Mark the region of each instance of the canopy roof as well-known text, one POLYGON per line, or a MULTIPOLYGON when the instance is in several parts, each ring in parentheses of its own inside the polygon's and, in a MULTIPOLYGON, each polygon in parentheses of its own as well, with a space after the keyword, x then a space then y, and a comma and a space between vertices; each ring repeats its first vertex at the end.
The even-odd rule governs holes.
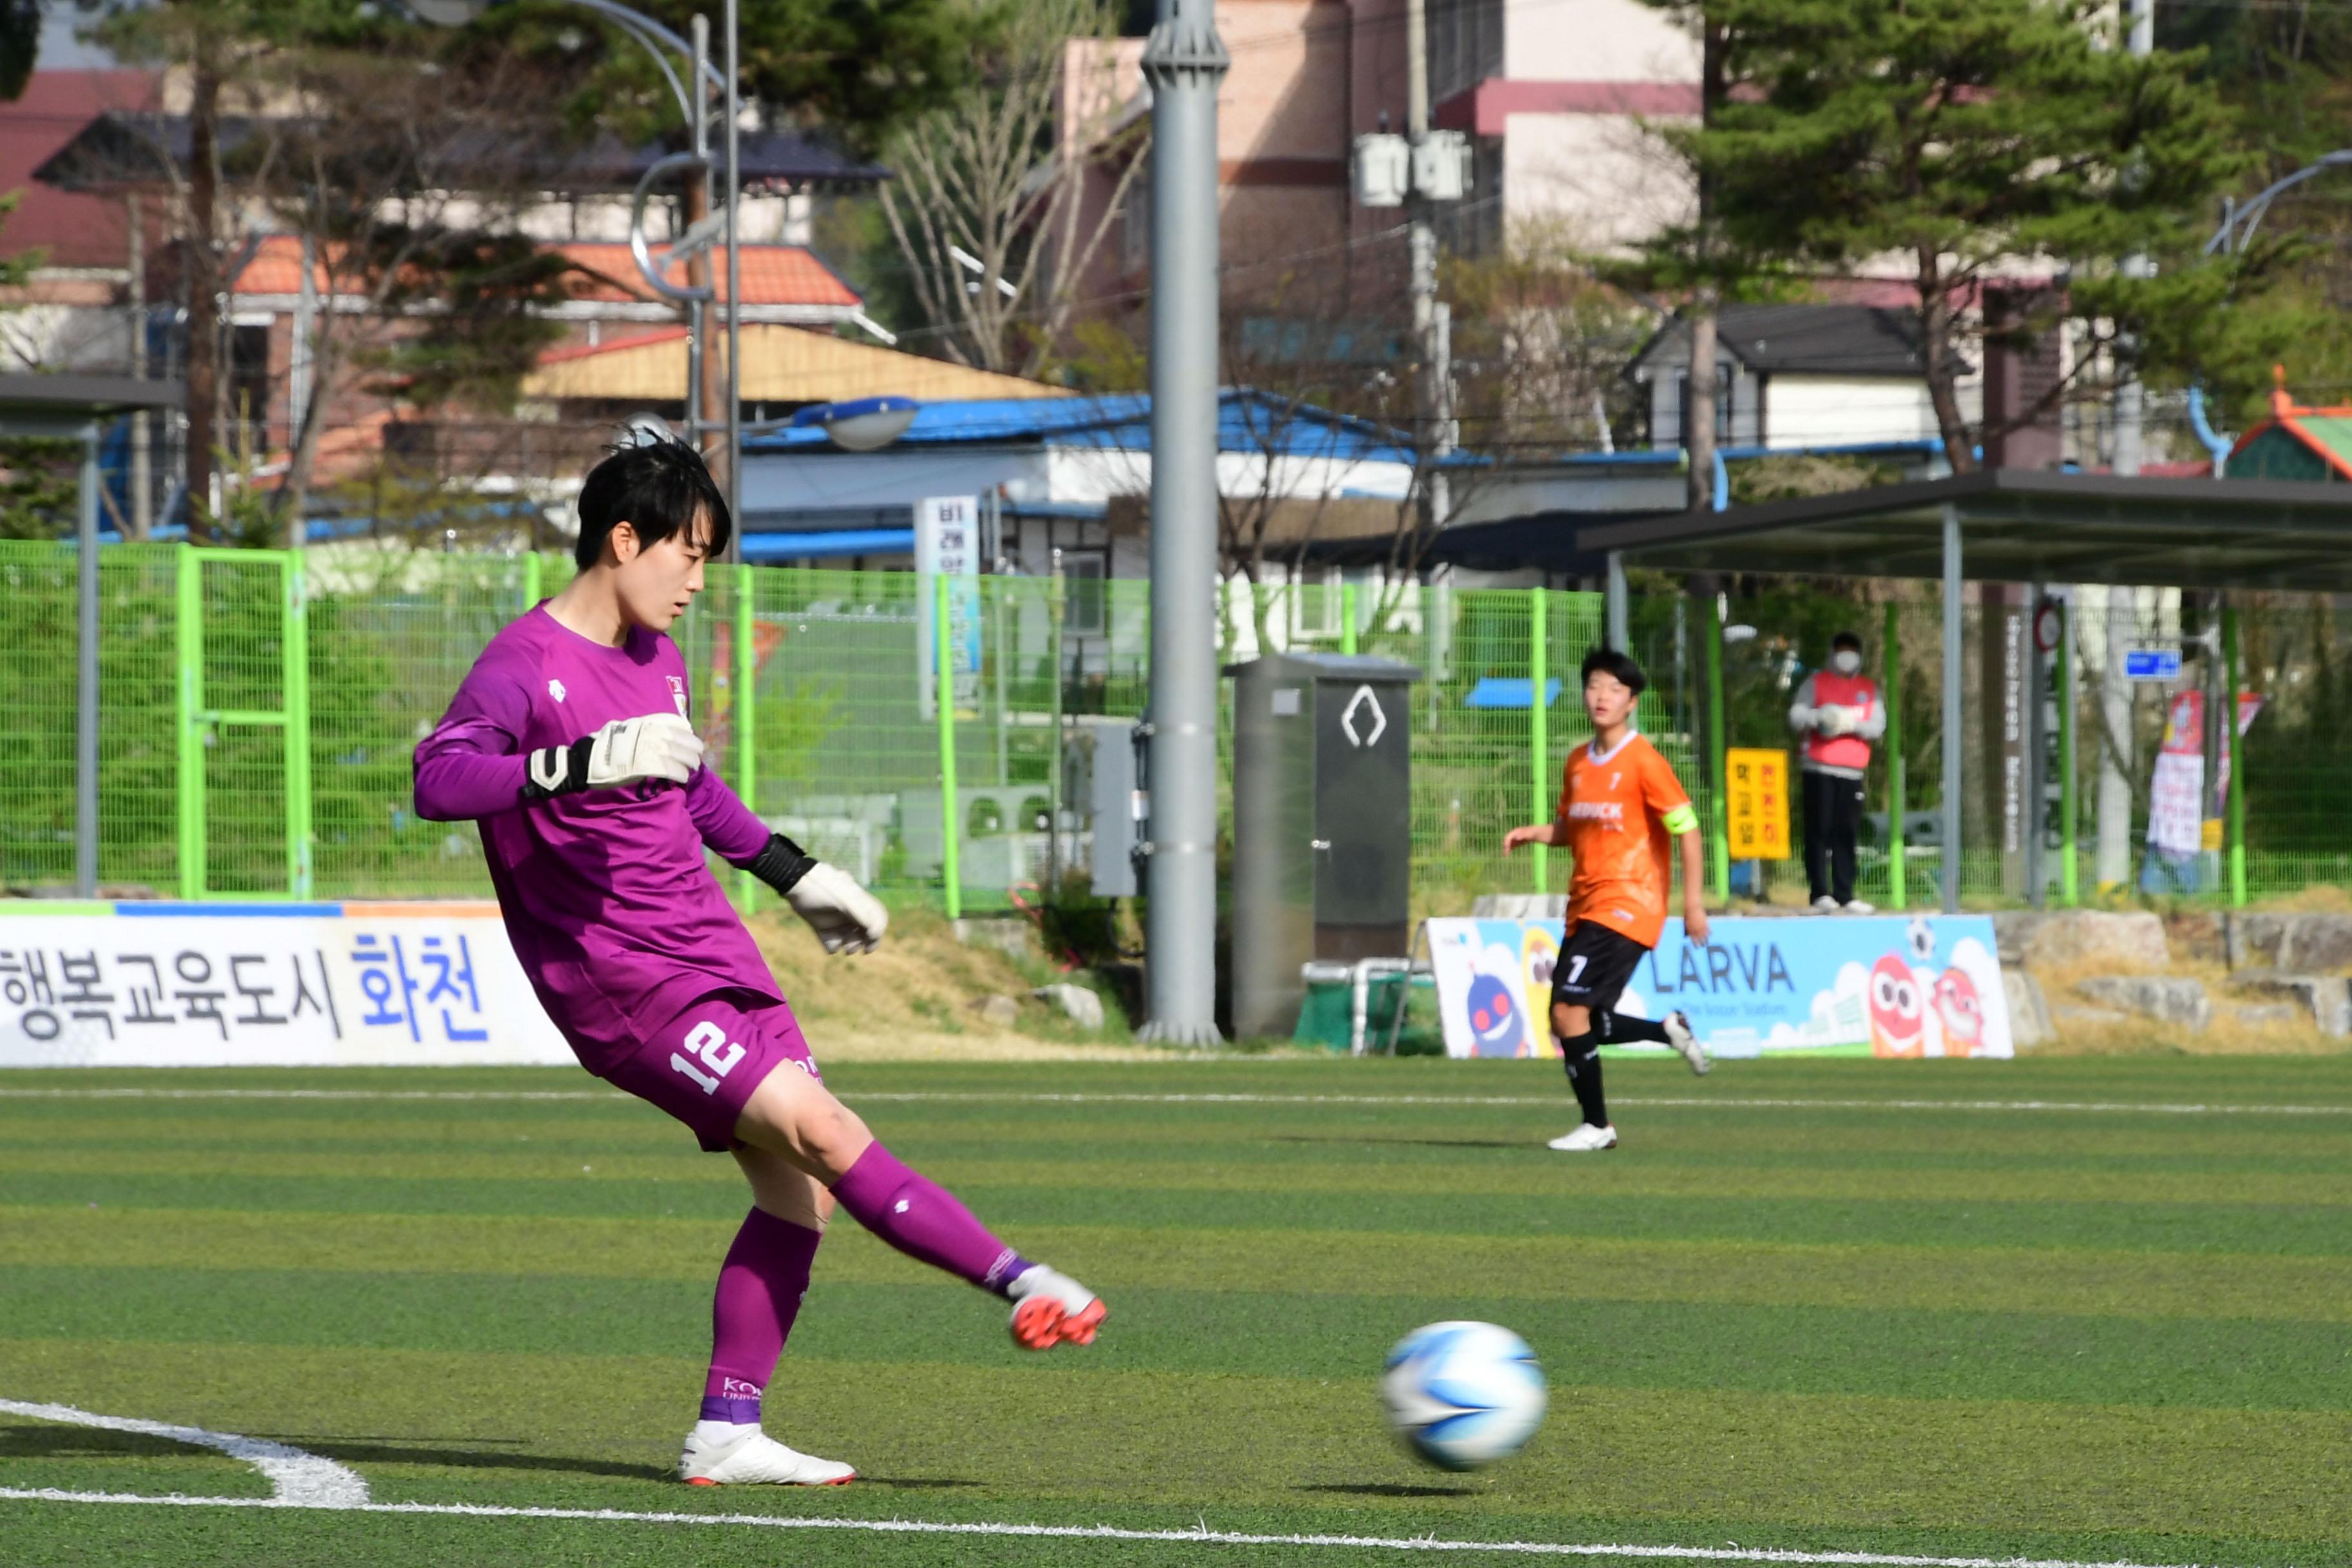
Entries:
POLYGON ((1760 505, 1582 526, 1562 543, 1579 553, 1616 551, 1631 564, 1675 570, 1935 579, 1943 574, 1942 524, 1948 507, 1961 525, 1963 574, 1969 579, 2352 593, 2352 493, 2340 487, 2299 481, 2157 479, 1997 468, 1939 479, 1760 505))
MULTIPOLYGON (((893 394, 927 399, 1029 399, 1065 396, 1063 388, 927 358, 789 325, 747 324, 741 328, 740 395, 749 403, 824 403, 893 394)), ((680 398, 687 382, 688 340, 682 327, 548 352, 522 382, 523 395, 535 398, 664 401, 680 398)))

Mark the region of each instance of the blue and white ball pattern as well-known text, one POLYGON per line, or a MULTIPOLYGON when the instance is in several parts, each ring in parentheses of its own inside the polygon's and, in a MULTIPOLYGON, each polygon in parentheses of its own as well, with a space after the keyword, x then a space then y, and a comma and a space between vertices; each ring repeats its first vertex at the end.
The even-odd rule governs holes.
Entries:
POLYGON ((1383 1378, 1383 1396, 1399 1436, 1422 1458, 1444 1469, 1460 1471, 1479 1468, 1515 1454, 1538 1428, 1548 1405, 1545 1379, 1531 1350, 1518 1335, 1494 1324, 1467 1321, 1431 1323, 1404 1337, 1390 1352, 1383 1378))

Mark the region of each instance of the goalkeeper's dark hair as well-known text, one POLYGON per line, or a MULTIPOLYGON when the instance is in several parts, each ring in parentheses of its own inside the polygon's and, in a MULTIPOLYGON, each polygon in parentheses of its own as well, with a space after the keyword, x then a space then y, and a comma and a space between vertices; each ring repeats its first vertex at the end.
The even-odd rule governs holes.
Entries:
POLYGON ((1641 667, 1627 655, 1606 647, 1600 647, 1588 653, 1581 663, 1580 680, 1587 685, 1596 672, 1605 672, 1617 679, 1637 697, 1647 688, 1647 678, 1641 667))
POLYGON ((576 503, 580 525, 574 559, 583 572, 598 563, 612 529, 621 521, 629 521, 642 546, 652 546, 690 528, 698 514, 709 518, 708 556, 716 557, 725 552, 734 526, 727 503, 699 452, 683 441, 664 436, 648 439, 635 435, 606 448, 607 455, 587 473, 576 503))

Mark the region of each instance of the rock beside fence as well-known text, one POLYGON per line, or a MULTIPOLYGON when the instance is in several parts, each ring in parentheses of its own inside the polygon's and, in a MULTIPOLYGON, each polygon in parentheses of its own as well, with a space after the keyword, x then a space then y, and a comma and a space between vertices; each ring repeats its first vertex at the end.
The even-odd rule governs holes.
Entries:
POLYGON ((1037 999, 1058 1010, 1071 1022, 1087 1030, 1097 1030, 1103 1027, 1106 1016, 1101 997, 1094 991, 1072 984, 1063 983, 1037 988, 1031 994, 1037 999))
POLYGON ((2204 984, 2196 979, 2158 975, 2105 975, 2077 981, 2074 989, 2079 996, 2100 1006, 2201 1032, 2209 1026, 2213 1010, 2204 984))
POLYGON ((2338 976, 2291 973, 2274 969, 2254 969, 2232 973, 2229 983, 2233 993, 2286 1005, 2293 1017, 2312 1022, 2323 1035, 2338 1038, 2352 1036, 2352 984, 2338 976))
POLYGON ((2013 1045, 2020 1049, 2042 1044, 2053 1035, 2051 1014, 2039 982, 2023 969, 2012 966, 2002 968, 2001 975, 2010 1019, 2013 1045))
POLYGON ((2233 970, 2255 968, 2274 969, 2304 973, 2321 973, 2352 969, 2352 914, 2231 911, 2213 917, 2222 926, 2228 963, 2233 970))
POLYGON ((2002 963, 2056 968, 2100 963, 2161 970, 2170 957, 2162 921, 2151 911, 2117 912, 2074 910, 1999 911, 1991 915, 2002 963))

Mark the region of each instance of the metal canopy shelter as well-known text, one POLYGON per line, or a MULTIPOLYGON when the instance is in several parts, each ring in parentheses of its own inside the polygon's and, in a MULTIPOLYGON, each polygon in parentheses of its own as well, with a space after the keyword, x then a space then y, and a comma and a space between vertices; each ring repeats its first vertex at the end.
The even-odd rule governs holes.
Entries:
POLYGON ((76 889, 78 897, 94 898, 97 887, 100 694, 98 528, 101 479, 99 461, 100 430, 106 420, 126 413, 178 408, 185 402, 184 384, 111 375, 49 374, 0 374, 0 436, 80 439, 82 449, 76 537, 78 543, 76 841, 76 889))
MULTIPOLYGON (((1939 479, 1742 508, 1586 526, 1574 531, 1572 549, 1608 557, 1612 629, 1624 626, 1623 567, 1635 564, 1665 570, 1937 579, 1943 584, 1942 904, 1948 912, 1958 910, 1965 733, 1962 697, 1963 583, 1967 580, 2352 594, 2352 487, 2291 481, 2171 479, 1994 469, 1939 479)), ((2242 784, 2230 793, 2228 833, 2232 898, 2243 901, 2242 784)), ((2237 684, 2234 616, 2225 609, 2223 637, 2230 689, 2237 684)), ((2233 728, 2224 724, 2225 745, 2237 750, 2233 728)))

